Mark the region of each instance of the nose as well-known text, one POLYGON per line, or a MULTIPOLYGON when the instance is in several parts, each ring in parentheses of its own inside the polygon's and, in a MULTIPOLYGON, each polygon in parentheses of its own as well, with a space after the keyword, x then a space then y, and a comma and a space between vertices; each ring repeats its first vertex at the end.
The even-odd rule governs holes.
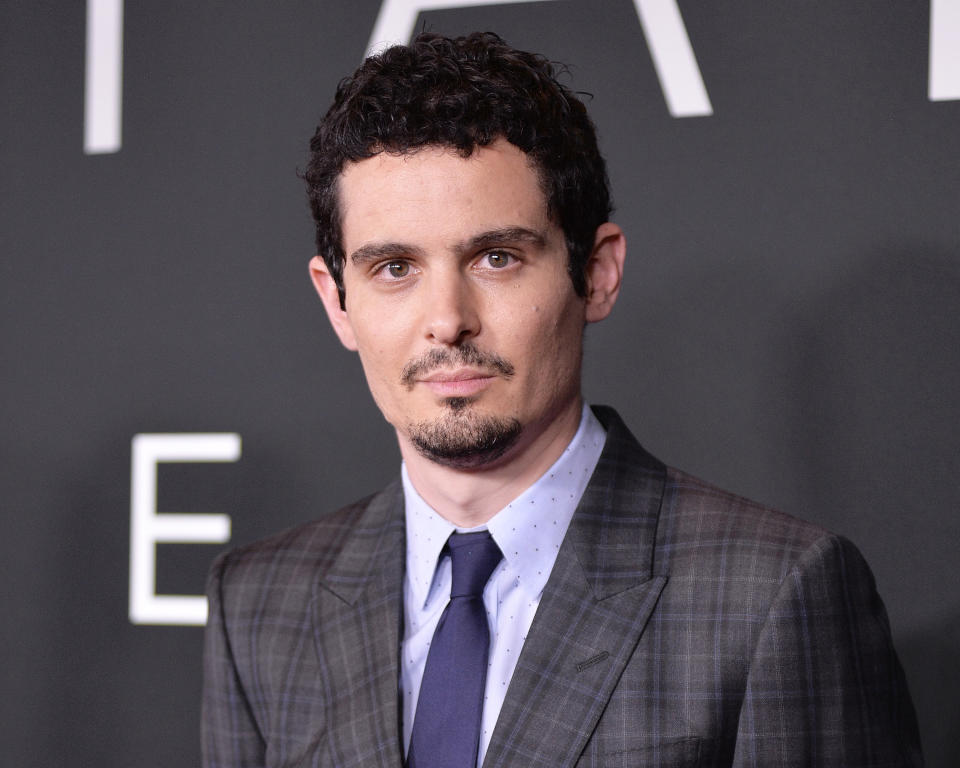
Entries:
POLYGON ((480 320, 477 305, 477 300, 466 276, 456 269, 452 269, 439 274, 434 274, 428 282, 427 295, 423 297, 425 317, 425 332, 428 339, 435 344, 456 345, 474 336, 480 331, 480 320))

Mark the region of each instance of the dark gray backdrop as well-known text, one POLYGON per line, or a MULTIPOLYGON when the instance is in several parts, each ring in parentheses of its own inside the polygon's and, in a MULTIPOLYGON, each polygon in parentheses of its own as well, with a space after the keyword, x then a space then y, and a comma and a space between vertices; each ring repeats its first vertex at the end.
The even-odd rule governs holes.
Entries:
MULTIPOLYGON (((0 739, 3 765, 177 766, 198 764, 201 628, 133 625, 128 618, 131 438, 145 432, 238 432, 244 449, 236 464, 168 464, 159 469, 159 511, 227 513, 233 521, 232 543, 242 543, 325 512, 374 489, 396 473, 398 457, 391 434, 370 401, 357 360, 337 346, 306 277, 313 235, 296 169, 304 163, 306 143, 338 80, 361 60, 380 2, 125 3, 122 145, 118 154, 83 154, 84 4, 5 1, 0 17, 3 117, 0 124, 2 327, 3 676, 0 739)), ((953 765, 960 747, 960 590, 954 551, 960 539, 960 322, 960 102, 927 99, 930 9, 928 2, 740 0, 678 3, 715 113, 710 117, 671 118, 631 0, 560 0, 421 13, 418 24, 446 34, 493 28, 514 44, 571 64, 568 83, 590 94, 630 250, 624 290, 613 318, 589 331, 585 387, 591 401, 615 404, 647 447, 665 460, 733 490, 825 525, 856 540, 873 566, 914 695, 930 765, 953 765)), ((216 545, 158 545, 157 592, 199 594, 216 545)))

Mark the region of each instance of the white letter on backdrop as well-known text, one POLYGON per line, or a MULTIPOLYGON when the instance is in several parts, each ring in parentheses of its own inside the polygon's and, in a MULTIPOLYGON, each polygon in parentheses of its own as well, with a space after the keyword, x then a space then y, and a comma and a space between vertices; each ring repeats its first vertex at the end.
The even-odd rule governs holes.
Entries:
POLYGON ((84 126, 84 153, 89 154, 116 153, 121 147, 122 82, 123 0, 87 0, 85 72, 84 126))
POLYGON ((675 0, 633 0, 670 113, 674 117, 710 116, 713 111, 681 14, 675 0))
MULTIPOLYGON (((676 0, 633 0, 670 113, 675 117, 686 117, 712 115, 712 108, 676 0)), ((367 57, 390 44, 409 42, 413 35, 418 14, 422 11, 486 5, 505 4, 510 0, 383 0, 367 48, 367 57)))
POLYGON ((930 101, 960 100, 960 0, 931 0, 930 17, 929 85, 928 92, 930 101))
POLYGON ((230 540, 231 519, 225 514, 157 514, 157 464, 161 462, 233 462, 239 459, 241 451, 241 437, 235 433, 197 433, 193 434, 136 434, 132 442, 131 481, 131 532, 129 613, 132 624, 204 625, 207 617, 207 601, 204 595, 156 595, 156 543, 224 543, 230 540))

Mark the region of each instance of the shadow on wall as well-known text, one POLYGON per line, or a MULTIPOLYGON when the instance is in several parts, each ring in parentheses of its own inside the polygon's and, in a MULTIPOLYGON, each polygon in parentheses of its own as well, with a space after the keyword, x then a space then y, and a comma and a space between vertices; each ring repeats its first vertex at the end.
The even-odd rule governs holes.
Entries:
POLYGON ((958 257, 915 246, 881 253, 836 280, 804 310, 795 358, 796 421, 803 437, 794 444, 809 485, 804 492, 810 507, 835 516, 818 521, 854 539, 872 566, 891 617, 895 638, 916 704, 925 754, 930 765, 951 765, 960 749, 956 720, 960 707, 960 664, 955 653, 960 645, 960 585, 956 576, 956 548, 960 538, 960 267, 958 257))
POLYGON ((958 694, 960 690, 960 659, 956 650, 960 647, 960 605, 954 605, 952 615, 942 621, 908 633, 897 642, 898 652, 909 679, 913 698, 920 722, 925 758, 929 766, 946 766, 954 763, 960 747, 960 736, 957 732, 957 724, 960 713, 958 694))

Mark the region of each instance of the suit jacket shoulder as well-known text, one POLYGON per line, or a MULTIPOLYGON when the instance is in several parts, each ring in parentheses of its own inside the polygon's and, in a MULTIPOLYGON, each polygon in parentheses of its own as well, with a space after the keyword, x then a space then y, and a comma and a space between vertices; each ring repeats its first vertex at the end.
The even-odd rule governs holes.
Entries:
POLYGON ((211 567, 211 578, 220 580, 223 592, 242 603, 253 589, 263 601, 263 591, 278 588, 288 595, 298 587, 311 595, 318 582, 332 584, 348 589, 351 582, 362 583, 370 552, 375 551, 386 536, 393 532, 397 523, 402 524, 402 508, 397 506, 399 484, 395 482, 380 492, 369 496, 334 512, 252 543, 229 550, 218 557, 211 567))
POLYGON ((608 433, 604 454, 568 533, 570 550, 561 554, 517 668, 527 690, 549 690, 530 711, 508 695, 510 717, 525 721, 525 728, 504 732, 490 765, 521 765, 514 743, 528 756, 554 746, 551 757, 527 765, 625 765, 900 766, 921 764, 915 718, 903 676, 892 645, 887 618, 867 565, 852 543, 817 526, 746 500, 660 463, 642 449, 613 411, 595 408, 608 433), (570 695, 570 685, 585 693, 581 699, 570 695))
POLYGON ((207 589, 210 611, 205 638, 202 738, 205 766, 270 765, 397 765, 400 758, 396 722, 397 655, 403 566, 403 508, 398 481, 379 493, 312 522, 223 554, 212 565, 207 589))
POLYGON ((768 583, 776 587, 812 548, 838 545, 852 552, 857 551, 851 543, 817 525, 769 508, 721 489, 674 468, 667 468, 661 517, 657 537, 654 569, 670 574, 672 580, 702 577, 706 573, 723 573, 726 578, 753 579, 753 584, 768 583))

